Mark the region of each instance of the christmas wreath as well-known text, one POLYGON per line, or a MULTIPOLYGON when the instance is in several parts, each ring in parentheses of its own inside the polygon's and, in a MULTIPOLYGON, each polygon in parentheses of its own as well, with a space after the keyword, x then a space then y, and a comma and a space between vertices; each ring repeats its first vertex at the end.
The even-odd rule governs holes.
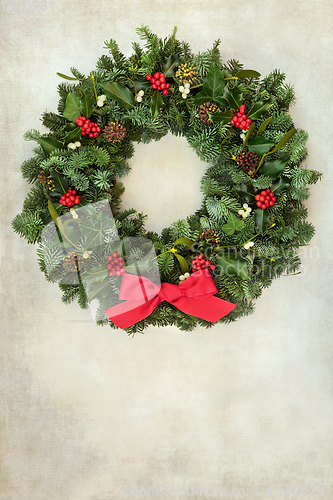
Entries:
POLYGON ((72 76, 57 74, 70 83, 60 83, 58 113, 44 111, 41 121, 50 131, 42 134, 36 130, 27 131, 24 138, 38 142, 33 158, 23 162, 21 169, 23 177, 34 184, 23 203, 23 210, 12 222, 13 229, 31 243, 38 243, 38 262, 48 281, 59 283, 64 304, 76 300, 83 309, 94 299, 98 299, 96 316, 98 324, 118 325, 130 333, 143 330, 148 325, 175 325, 186 332, 198 325, 209 327, 216 323, 227 323, 254 312, 254 302, 277 276, 296 273, 301 263, 296 249, 308 244, 314 233, 314 227, 307 220, 307 210, 302 203, 309 197, 308 184, 315 184, 322 174, 299 164, 306 158, 307 132, 295 128, 288 110, 295 99, 293 87, 285 83, 285 75, 276 69, 263 79, 257 71, 245 69, 236 59, 223 63, 218 48, 220 41, 215 41, 212 49, 193 54, 188 43, 176 39, 176 28, 167 39, 160 38, 145 25, 136 31, 145 44, 133 43, 133 54, 127 58, 112 39, 104 44, 110 55, 102 55, 88 77, 71 67, 72 76), (133 209, 121 211, 121 196, 125 188, 120 181, 130 170, 127 160, 133 156, 135 143, 157 140, 169 133, 186 137, 189 145, 207 165, 201 186, 204 197, 201 207, 185 219, 176 221, 159 234, 145 230, 145 215, 133 209), (139 306, 134 315, 126 305, 134 301, 139 306), (140 290, 144 297, 140 305, 138 301, 140 290))

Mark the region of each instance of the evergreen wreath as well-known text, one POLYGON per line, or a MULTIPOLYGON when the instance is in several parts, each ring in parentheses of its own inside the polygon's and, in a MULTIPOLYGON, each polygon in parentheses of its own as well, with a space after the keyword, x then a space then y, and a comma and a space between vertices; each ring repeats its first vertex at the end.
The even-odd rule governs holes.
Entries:
MULTIPOLYGON (((214 41, 212 49, 193 54, 188 43, 177 40, 175 27, 171 36, 161 39, 146 26, 142 26, 136 31, 144 44, 133 43, 133 53, 129 58, 121 53, 115 39, 104 43, 110 55, 102 55, 88 78, 72 67, 72 76, 57 74, 71 83, 58 84, 60 99, 57 113, 44 111, 41 122, 50 130, 45 135, 36 130, 29 130, 23 138, 38 142, 33 158, 23 162, 21 169, 23 177, 34 184, 23 204, 23 210, 12 222, 13 230, 30 242, 40 244, 37 251, 39 264, 48 281, 57 281, 63 293, 62 300, 67 304, 76 299, 83 309, 88 305, 83 280, 103 291, 99 296, 101 311, 116 304, 111 291, 126 269, 127 263, 111 250, 107 233, 101 233, 104 251, 88 251, 84 241, 76 238, 76 251, 70 252, 64 257, 57 246, 42 250, 41 235, 43 228, 53 220, 57 223, 60 215, 68 214, 77 219, 75 207, 84 207, 106 199, 112 211, 119 237, 141 237, 151 240, 156 253, 161 281, 175 285, 185 281, 191 273, 205 270, 211 274, 217 289, 216 296, 238 306, 217 322, 227 323, 254 312, 254 301, 278 276, 296 273, 300 265, 297 249, 308 244, 314 233, 314 226, 306 221, 307 211, 303 204, 310 194, 307 185, 316 183, 322 174, 299 164, 307 157, 306 145, 307 132, 295 128, 288 110, 295 100, 293 87, 285 83, 285 75, 276 69, 263 79, 257 71, 247 70, 236 60, 222 61, 218 47, 221 40, 214 41), (201 208, 185 219, 174 222, 159 234, 144 230, 145 215, 133 209, 122 211, 120 205, 124 186, 120 181, 130 170, 127 160, 135 153, 133 143, 162 139, 168 132, 185 137, 200 159, 208 164, 201 186, 204 197, 201 208), (79 268, 79 283, 61 283, 61 272, 77 273, 79 268), (46 260, 58 265, 58 275, 49 276, 46 260), (90 279, 86 276, 84 263, 87 255, 93 264, 90 279)), ((150 315, 125 329, 130 334, 143 331, 147 325, 175 325, 182 330, 190 332, 197 324, 210 328, 214 323, 187 314, 165 300, 159 304, 150 315)), ((102 318, 96 322, 116 328, 113 322, 102 318)))

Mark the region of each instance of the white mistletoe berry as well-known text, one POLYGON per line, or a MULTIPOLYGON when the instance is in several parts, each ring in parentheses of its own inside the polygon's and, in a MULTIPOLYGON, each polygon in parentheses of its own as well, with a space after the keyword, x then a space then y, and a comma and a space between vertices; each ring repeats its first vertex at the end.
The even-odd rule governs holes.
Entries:
POLYGON ((70 142, 68 145, 68 149, 69 148, 73 150, 77 149, 76 148, 76 147, 74 143, 70 142))
POLYGON ((98 101, 102 101, 102 102, 106 101, 106 97, 103 93, 103 95, 98 96, 98 101))
POLYGON ((84 259, 88 259, 89 258, 89 254, 88 251, 86 251, 83 253, 83 257, 84 259))
POLYGON ((185 275, 180 275, 179 278, 180 281, 183 281, 187 279, 190 275, 187 271, 186 273, 183 274, 185 275))
POLYGON ((138 96, 142 97, 144 95, 144 91, 142 90, 141 89, 138 93, 138 96))
POLYGON ((142 102, 142 98, 139 94, 136 99, 138 103, 139 102, 142 102))
POLYGON ((78 214, 76 212, 75 208, 70 208, 70 212, 73 218, 73 219, 77 219, 78 218, 78 214))
POLYGON ((183 100, 184 99, 188 98, 187 97, 187 94, 186 93, 182 93, 183 100))
POLYGON ((186 88, 184 89, 190 89, 190 84, 189 83, 185 83, 184 87, 186 88))
POLYGON ((183 93, 184 93, 185 89, 184 86, 180 86, 179 89, 180 92, 183 93))
POLYGON ((78 141, 77 141, 73 144, 77 147, 80 147, 81 145, 82 144, 78 141))
POLYGON ((250 248, 254 246, 254 242, 252 241, 250 241, 248 242, 243 245, 244 247, 244 248, 248 250, 250 248))
POLYGON ((185 94, 189 94, 190 93, 190 89, 189 88, 185 88, 184 92, 185 94))

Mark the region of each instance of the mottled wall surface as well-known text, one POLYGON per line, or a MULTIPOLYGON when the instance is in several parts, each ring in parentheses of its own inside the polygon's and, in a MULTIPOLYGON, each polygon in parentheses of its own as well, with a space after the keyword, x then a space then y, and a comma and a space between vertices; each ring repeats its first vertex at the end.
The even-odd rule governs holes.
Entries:
MULTIPOLYGON (((0 338, 1 380, 0 500, 120 500, 133 497, 134 488, 152 488, 170 496, 173 488, 192 488, 192 498, 200 498, 200 488, 226 488, 225 498, 248 496, 264 497, 281 498, 285 485, 322 485, 324 490, 316 488, 314 497, 329 498, 328 486, 332 480, 332 351, 331 328, 332 202, 329 188, 332 183, 332 0, 212 0, 80 1, 48 0, 46 11, 19 11, 20 1, 3 0, 1 8, 1 213, 1 330, 0 338), (32 143, 22 141, 23 132, 31 128, 41 128, 39 118, 43 110, 56 111, 58 72, 68 73, 72 65, 87 74, 103 52, 103 40, 115 38, 124 52, 129 55, 136 28, 144 22, 160 35, 166 37, 177 24, 179 38, 189 41, 195 53, 210 47, 215 39, 220 38, 223 59, 234 58, 265 75, 274 68, 281 68, 295 88, 298 101, 291 110, 296 126, 309 131, 307 166, 325 172, 324 181, 312 187, 307 207, 318 232, 303 252, 302 275, 280 278, 257 302, 255 314, 231 325, 185 333, 173 328, 149 328, 145 334, 129 338, 123 332, 95 326, 89 311, 81 311, 77 305, 63 306, 57 286, 46 283, 36 264, 35 249, 10 231, 10 221, 20 210, 29 187, 21 177, 19 165, 31 155, 32 143)), ((125 202, 149 213, 148 227, 156 230, 193 211, 200 203, 199 181, 204 169, 182 139, 166 137, 160 143, 137 147, 125 202), (178 192, 173 191, 176 176, 178 192)), ((219 498, 213 490, 205 491, 213 498, 219 498)))

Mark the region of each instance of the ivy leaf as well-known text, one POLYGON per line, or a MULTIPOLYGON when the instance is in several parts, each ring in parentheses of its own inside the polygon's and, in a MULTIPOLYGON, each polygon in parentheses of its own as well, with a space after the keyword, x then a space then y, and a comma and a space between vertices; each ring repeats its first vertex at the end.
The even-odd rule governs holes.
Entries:
POLYGON ((244 229, 245 224, 243 220, 239 220, 236 216, 231 213, 229 216, 226 224, 222 226, 222 230, 229 236, 233 235, 235 231, 240 231, 244 229))
POLYGON ((273 118, 271 115, 270 117, 265 120, 261 125, 258 130, 257 135, 256 133, 257 137, 260 136, 265 129, 273 118))
POLYGON ((78 140, 80 137, 81 139, 82 131, 81 127, 76 127, 76 128, 68 133, 64 138, 65 144, 68 144, 69 142, 78 140))
POLYGON ((269 109, 272 105, 272 103, 265 103, 261 101, 256 103, 255 103, 251 109, 247 114, 247 117, 251 119, 251 120, 255 120, 259 118, 265 112, 269 110, 269 109))
POLYGON ((80 80, 74 77, 65 75, 61 73, 57 72, 56 74, 62 78, 68 80, 69 80, 75 81, 80 80))
POLYGON ((207 76, 203 82, 203 88, 194 98, 195 103, 199 105, 205 102, 212 100, 218 105, 222 108, 227 105, 227 100, 223 96, 223 91, 225 87, 225 81, 224 76, 221 70, 215 65, 211 66, 211 67, 207 76))
POLYGON ((175 256, 178 260, 181 268, 181 272, 184 273, 189 272, 189 268, 187 263, 184 257, 183 257, 177 253, 174 253, 175 256))
POLYGON ((246 261, 245 260, 231 254, 231 255, 226 256, 222 253, 216 255, 216 260, 218 269, 224 274, 231 276, 236 276, 242 279, 249 279, 249 273, 246 261))
POLYGON ((134 108, 135 104, 135 100, 133 95, 131 91, 124 85, 120 83, 108 82, 110 83, 100 84, 103 89, 107 97, 108 97, 118 102, 119 106, 124 109, 130 109, 134 108))
POLYGON ((92 103, 93 99, 92 99, 91 95, 84 90, 83 92, 83 96, 80 99, 81 106, 80 107, 81 110, 84 117, 89 118, 95 109, 92 107, 92 103))
POLYGON ((53 137, 49 137, 43 138, 45 137, 40 137, 39 136, 38 141, 41 146, 43 150, 46 154, 50 154, 52 152, 57 149, 63 149, 64 145, 60 141, 53 137))
POLYGON ((96 298, 101 299, 106 298, 112 291, 113 290, 110 281, 106 280, 106 281, 92 283, 92 284, 89 290, 88 295, 89 301, 91 301, 96 298))
POLYGON ((170 77, 174 77, 175 75, 175 70, 181 62, 181 61, 178 55, 171 55, 167 60, 165 64, 164 65, 163 70, 165 77, 165 78, 170 77))
POLYGON ((272 185, 271 191, 273 191, 275 195, 278 195, 290 186, 290 184, 287 177, 282 176, 281 178, 274 183, 272 185))
POLYGON ((106 265, 100 263, 90 266, 81 276, 83 281, 90 283, 100 282, 104 280, 109 273, 109 271, 106 266, 106 265))
POLYGON ((81 102, 79 98, 74 93, 70 93, 67 95, 65 108, 63 112, 63 116, 73 122, 81 115, 81 102))
POLYGON ((255 223, 258 230, 258 232, 262 233, 265 229, 270 220, 269 217, 267 210, 263 210, 259 207, 255 212, 255 223))
POLYGON ((153 119, 158 117, 160 113, 160 110, 163 104, 163 100, 162 96, 160 92, 156 90, 151 100, 151 106, 150 106, 152 118, 153 119))
POLYGON ((271 140, 260 136, 261 137, 256 137, 250 141, 248 143, 248 149, 252 152, 254 152, 261 156, 267 153, 272 147, 275 143, 271 140))
POLYGON ((258 172, 258 175, 266 175, 270 177, 274 180, 282 174, 287 164, 287 162, 282 162, 279 160, 275 160, 277 161, 272 161, 266 162, 262 165, 261 166, 258 172))
POLYGON ((88 219, 84 220, 81 224, 81 230, 86 239, 86 244, 87 248, 94 248, 103 245, 104 241, 104 236, 103 232, 112 227, 112 222, 109 217, 100 212, 95 219, 88 219))
POLYGON ((254 70, 240 70, 235 76, 238 78, 242 79, 245 78, 258 78, 262 75, 260 73, 254 70))
POLYGON ((224 90, 224 97, 228 102, 230 106, 234 111, 238 110, 243 100, 243 96, 242 94, 238 92, 237 88, 235 87, 232 89, 230 89, 226 86, 224 90))
POLYGON ((59 173, 55 170, 51 170, 49 176, 51 180, 52 178, 55 184, 55 191, 62 194, 66 193, 69 189, 68 184, 66 177, 59 173))

